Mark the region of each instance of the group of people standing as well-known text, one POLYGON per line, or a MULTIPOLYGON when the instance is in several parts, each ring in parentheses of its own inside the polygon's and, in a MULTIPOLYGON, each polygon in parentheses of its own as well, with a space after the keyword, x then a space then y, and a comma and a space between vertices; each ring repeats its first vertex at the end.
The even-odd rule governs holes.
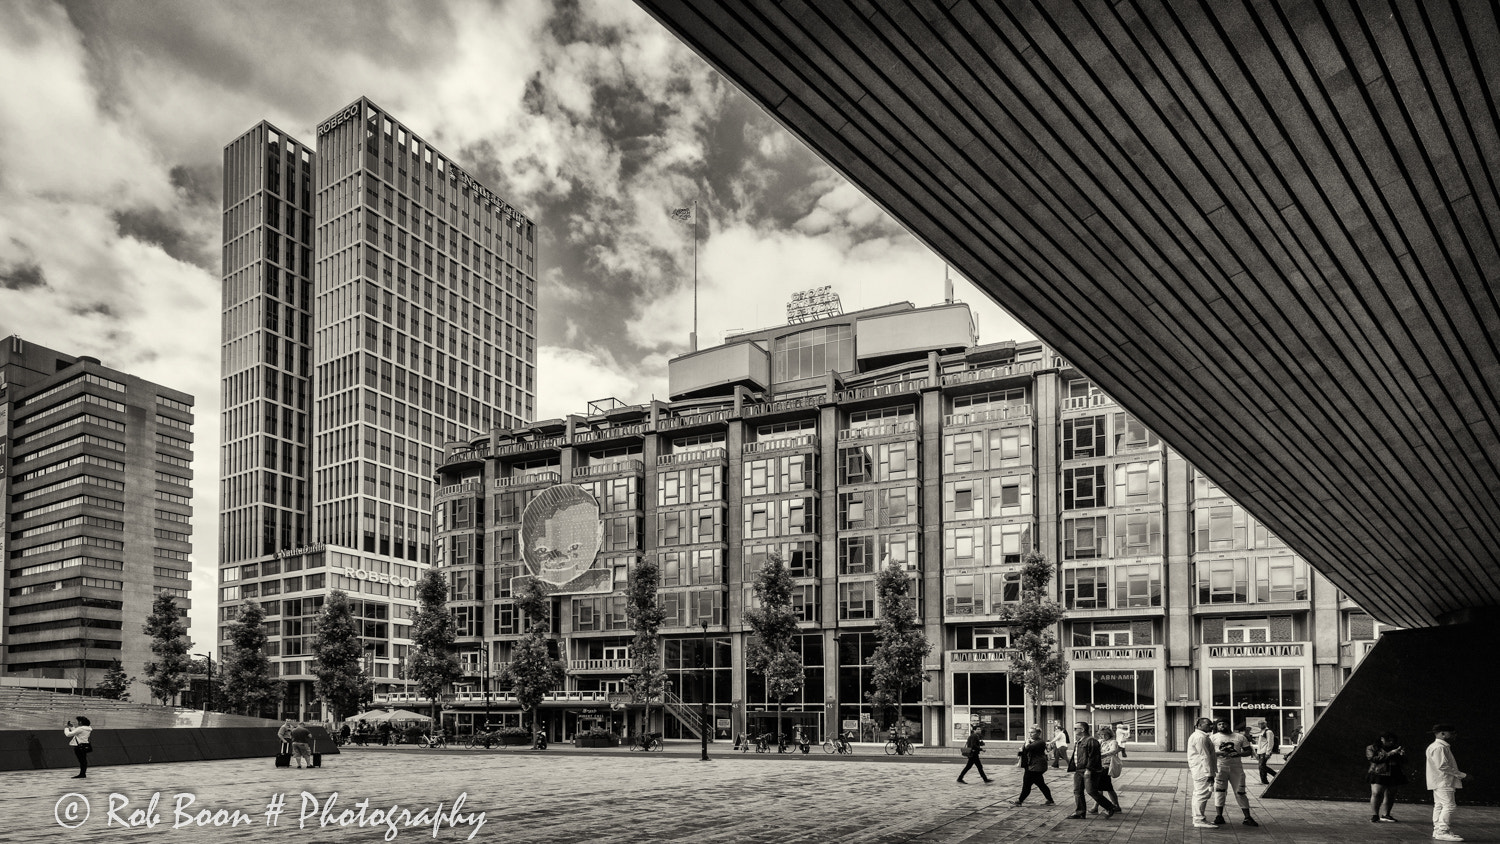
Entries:
MULTIPOLYGON (((1122 760, 1126 753, 1110 726, 1101 726, 1095 735, 1090 735, 1089 725, 1080 721, 1075 726, 1075 740, 1070 741, 1059 725, 1051 743, 1044 741, 1040 726, 1029 729, 1027 742, 1018 751, 1018 765, 1023 771, 1021 792, 1014 802, 1018 807, 1023 804, 1034 788, 1042 794, 1046 806, 1055 804, 1044 778, 1049 765, 1057 768, 1064 759, 1074 778, 1075 811, 1068 819, 1082 819, 1103 809, 1106 819, 1121 811, 1113 780, 1122 772, 1122 760), (1086 803, 1090 799, 1095 803, 1091 810, 1086 803)), ((964 749, 967 762, 957 778, 958 783, 967 784, 965 777, 971 769, 976 770, 985 783, 991 782, 979 757, 983 753, 982 726, 975 724, 964 749)))

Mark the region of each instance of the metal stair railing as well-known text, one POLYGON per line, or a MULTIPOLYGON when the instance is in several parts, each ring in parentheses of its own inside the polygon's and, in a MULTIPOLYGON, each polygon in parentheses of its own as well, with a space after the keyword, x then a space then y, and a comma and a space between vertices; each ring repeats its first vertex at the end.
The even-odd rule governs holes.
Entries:
POLYGON ((683 702, 679 696, 670 689, 664 688, 662 700, 665 708, 669 711, 693 734, 694 738, 701 738, 703 734, 703 723, 697 712, 689 705, 683 702))

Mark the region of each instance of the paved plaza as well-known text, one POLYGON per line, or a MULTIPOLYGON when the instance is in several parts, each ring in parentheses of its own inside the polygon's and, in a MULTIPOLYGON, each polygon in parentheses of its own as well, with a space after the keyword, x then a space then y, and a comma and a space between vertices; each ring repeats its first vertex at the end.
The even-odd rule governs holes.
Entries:
MULTIPOLYGON (((665 754, 590 751, 359 749, 326 758, 323 770, 276 770, 271 759, 96 767, 86 780, 70 779, 71 770, 0 774, 0 840, 9 844, 86 841, 215 842, 358 842, 434 840, 434 815, 440 825, 436 841, 468 841, 482 811, 485 819, 472 841, 602 844, 606 842, 915 842, 948 844, 1013 841, 1105 842, 1371 842, 1430 841, 1430 806, 1397 805, 1398 824, 1372 824, 1360 804, 1258 799, 1262 786, 1251 785, 1252 811, 1262 827, 1244 828, 1231 807, 1231 824, 1211 832, 1186 827, 1186 769, 1178 766, 1129 767, 1117 783, 1125 812, 1112 819, 1067 820, 1071 807, 1071 775, 1049 774, 1057 806, 1044 806, 1036 794, 1022 808, 1010 804, 1018 792, 1019 770, 994 762, 994 785, 956 785, 959 758, 936 751, 914 758, 747 755, 715 746, 713 763, 700 763, 684 744, 665 754), (173 825, 204 810, 220 811, 219 826, 173 825), (267 806, 284 794, 284 808, 274 826, 267 826, 267 806), (397 829, 374 813, 396 804, 397 829), (180 818, 173 811, 183 794, 195 799, 180 818), (115 796, 117 822, 108 819, 111 794, 115 796), (359 826, 359 802, 366 799, 365 826, 359 826), (318 801, 317 812, 301 795, 305 790, 318 801), (234 811, 242 812, 241 825, 229 826, 234 811), (465 801, 454 818, 453 803, 463 794, 465 801)), ((1500 841, 1500 809, 1461 807, 1456 830, 1470 841, 1500 841)))

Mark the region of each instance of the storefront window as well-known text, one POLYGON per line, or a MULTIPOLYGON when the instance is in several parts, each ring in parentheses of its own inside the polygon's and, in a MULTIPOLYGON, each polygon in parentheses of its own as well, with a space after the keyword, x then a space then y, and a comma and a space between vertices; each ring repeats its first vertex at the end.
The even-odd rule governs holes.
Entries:
POLYGON ((961 742, 966 739, 972 726, 976 724, 982 727, 981 736, 984 740, 1019 741, 1025 739, 1026 711, 1024 688, 1019 682, 1013 682, 1007 672, 954 672, 953 719, 951 740, 961 742))
MULTIPOLYGON (((814 633, 799 635, 793 642, 793 648, 799 652, 803 662, 803 686, 800 692, 789 696, 779 703, 781 731, 790 737, 794 735, 793 727, 800 727, 803 736, 813 742, 821 742, 824 737, 824 661, 822 635, 814 633)), ((748 728, 751 735, 776 732, 778 702, 767 694, 763 674, 746 669, 746 699, 748 728)))
MULTIPOLYGON (((667 673, 666 689, 694 709, 703 698, 700 664, 705 653, 700 636, 663 639, 664 667, 667 673)), ((707 660, 709 677, 707 681, 709 716, 715 723, 731 717, 732 683, 732 664, 730 640, 726 637, 710 637, 708 641, 707 660)), ((676 718, 666 718, 666 732, 668 738, 693 738, 676 718)), ((730 728, 716 729, 715 738, 730 738, 730 728)))
MULTIPOLYGON (((866 696, 873 690, 872 668, 869 663, 877 643, 873 632, 842 632, 838 639, 838 679, 839 729, 854 733, 857 741, 883 743, 889 739, 893 725, 884 721, 888 714, 873 711, 866 696)), ((918 692, 909 692, 896 720, 905 720, 912 741, 921 745, 923 738, 921 708, 918 692)))
POLYGON ((1233 726, 1248 724, 1258 733, 1257 723, 1268 723, 1283 740, 1301 723, 1302 695, 1302 673, 1300 669, 1256 668, 1252 669, 1215 669, 1211 675, 1213 718, 1227 718, 1233 726))
POLYGON ((1077 710, 1073 720, 1094 724, 1095 729, 1106 724, 1114 727, 1118 741, 1153 745, 1157 740, 1156 729, 1155 670, 1114 669, 1102 671, 1074 671, 1074 699, 1077 710))

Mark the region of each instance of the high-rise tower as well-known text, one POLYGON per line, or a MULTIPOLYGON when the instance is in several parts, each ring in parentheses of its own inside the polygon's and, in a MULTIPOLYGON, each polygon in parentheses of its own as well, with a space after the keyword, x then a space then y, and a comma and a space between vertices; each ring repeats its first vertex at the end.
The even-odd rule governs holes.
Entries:
POLYGON ((59 688, 95 688, 115 659, 137 680, 129 689, 135 701, 149 701, 144 668, 154 658, 142 626, 158 594, 173 594, 184 613, 190 607, 193 397, 102 365, 98 359, 64 354, 11 336, 0 345, 0 561, 0 637, 5 675, 10 682, 59 688))
POLYGON ((355 599, 377 687, 401 681, 416 577, 429 560, 433 468, 444 442, 482 435, 495 426, 519 426, 535 412, 535 224, 379 107, 362 97, 319 125, 317 151, 261 122, 225 149, 224 420, 221 622, 227 623, 245 600, 259 600, 279 632, 269 646, 290 686, 288 709, 308 713, 312 697, 308 663, 312 621, 329 588, 342 588, 355 599))

